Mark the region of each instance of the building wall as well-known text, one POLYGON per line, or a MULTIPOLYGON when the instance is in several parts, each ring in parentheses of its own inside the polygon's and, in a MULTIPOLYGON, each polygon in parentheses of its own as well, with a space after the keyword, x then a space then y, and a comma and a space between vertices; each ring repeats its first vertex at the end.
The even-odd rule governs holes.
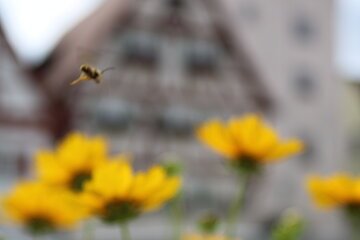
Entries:
POLYGON ((257 200, 254 204, 254 211, 258 211, 258 219, 262 219, 267 212, 269 220, 283 208, 294 206, 304 209, 313 220, 310 229, 317 234, 315 239, 341 239, 342 231, 337 227, 341 226, 333 213, 326 216, 327 221, 323 221, 324 215, 313 208, 306 193, 303 178, 312 173, 321 173, 326 174, 343 169, 347 166, 344 153, 345 149, 344 123, 342 121, 343 112, 340 106, 344 103, 341 99, 343 86, 335 72, 334 59, 334 46, 333 39, 335 28, 334 5, 333 1, 276 0, 272 1, 250 0, 233 1, 229 0, 229 5, 234 10, 233 14, 237 16, 239 35, 247 43, 248 49, 252 52, 263 78, 271 90, 277 106, 273 120, 285 135, 297 135, 303 138, 307 146, 307 151, 301 156, 293 160, 274 167, 265 178, 265 183, 261 189, 257 189, 257 200))
POLYGON ((41 146, 49 145, 49 136, 45 128, 40 127, 37 123, 38 118, 42 115, 41 112, 43 99, 35 87, 31 83, 30 78, 23 72, 21 68, 11 55, 7 46, 0 36, 0 167, 0 189, 8 187, 9 182, 8 180, 23 176, 29 172, 29 168, 33 153, 41 146))
MULTIPOLYGON (((133 137, 139 136, 140 141, 147 141, 148 137, 153 140, 148 143, 150 147, 146 150, 150 156, 155 157, 166 151, 178 151, 184 154, 186 158, 196 158, 191 151, 196 152, 200 147, 193 138, 193 127, 200 122, 212 117, 225 117, 250 111, 261 111, 261 108, 256 101, 249 96, 250 90, 243 77, 237 71, 232 59, 226 52, 216 38, 207 20, 208 16, 204 14, 203 18, 187 20, 197 26, 190 26, 197 30, 201 26, 201 33, 197 34, 180 32, 181 33, 168 32, 166 27, 160 30, 147 22, 142 22, 115 37, 98 49, 99 56, 96 62, 100 67, 115 66, 115 70, 106 74, 104 83, 98 86, 86 86, 79 104, 79 116, 83 114, 95 114, 93 118, 103 122, 111 121, 130 126, 113 126, 121 130, 117 135, 111 130, 114 135, 127 141, 133 141, 133 137), (192 65, 200 65, 199 69, 193 69, 192 65), (101 49, 112 49, 103 53, 101 49), (119 120, 106 119, 113 117, 119 120), (200 67, 209 64, 210 67, 200 67), (160 144, 154 144, 158 140, 160 144), (182 151, 182 145, 186 146, 182 151)), ((131 151, 139 151, 135 143, 130 143, 131 151)), ((149 19, 156 24, 156 16, 149 19)), ((81 118, 78 123, 80 128, 82 124, 81 118)))

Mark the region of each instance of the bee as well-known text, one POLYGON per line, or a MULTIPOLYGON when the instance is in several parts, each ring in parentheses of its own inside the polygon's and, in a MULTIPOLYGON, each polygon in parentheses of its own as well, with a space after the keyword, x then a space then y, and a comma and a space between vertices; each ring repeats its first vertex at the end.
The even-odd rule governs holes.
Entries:
POLYGON ((82 81, 87 81, 92 80, 96 82, 98 84, 100 84, 103 79, 103 73, 109 70, 115 69, 113 68, 115 67, 110 67, 103 70, 101 70, 88 64, 84 64, 80 66, 80 70, 81 72, 79 78, 71 82, 70 85, 74 85, 82 81))

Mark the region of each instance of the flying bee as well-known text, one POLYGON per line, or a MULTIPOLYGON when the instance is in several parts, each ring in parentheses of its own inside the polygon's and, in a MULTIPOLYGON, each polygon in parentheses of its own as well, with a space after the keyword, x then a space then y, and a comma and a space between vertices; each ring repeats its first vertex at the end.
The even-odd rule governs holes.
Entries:
POLYGON ((74 85, 82 81, 87 81, 92 80, 96 82, 98 84, 100 84, 103 79, 103 73, 109 70, 115 69, 113 68, 115 67, 110 67, 103 70, 101 70, 88 64, 84 64, 80 66, 80 70, 81 72, 79 78, 71 82, 70 85, 74 85))

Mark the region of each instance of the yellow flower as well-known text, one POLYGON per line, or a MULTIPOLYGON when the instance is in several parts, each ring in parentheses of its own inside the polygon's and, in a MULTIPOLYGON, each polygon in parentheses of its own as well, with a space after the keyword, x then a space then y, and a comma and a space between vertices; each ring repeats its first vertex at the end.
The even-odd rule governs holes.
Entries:
POLYGON ((71 133, 59 145, 57 149, 53 151, 43 150, 39 151, 36 155, 36 171, 40 180, 50 184, 69 188, 75 191, 81 191, 84 183, 91 178, 92 170, 104 162, 107 157, 107 146, 105 140, 100 137, 89 138, 82 134, 78 133, 71 133))
POLYGON ((92 209, 93 213, 101 218, 108 223, 119 223, 127 221, 137 216, 143 212, 153 210, 162 206, 164 202, 168 201, 176 195, 180 186, 180 180, 178 176, 171 177, 167 176, 164 168, 160 166, 155 166, 146 172, 142 172, 134 173, 131 166, 125 157, 121 157, 116 161, 111 161, 95 169, 92 180, 86 183, 83 198, 84 202, 92 209))
POLYGON ((232 160, 232 163, 239 164, 243 164, 250 167, 259 163, 270 163, 295 154, 300 152, 303 148, 302 142, 296 139, 284 140, 280 139, 275 131, 269 126, 257 115, 250 114, 243 117, 230 119, 226 124, 218 120, 212 120, 205 123, 197 129, 196 134, 198 139, 220 154, 232 160))
POLYGON ((318 176, 313 176, 308 178, 307 184, 307 188, 315 202, 319 207, 326 208, 336 207, 341 206, 348 207, 355 206, 360 207, 360 177, 352 177, 348 175, 344 174, 338 174, 326 178, 322 178, 318 176))
POLYGON ((182 240, 231 240, 225 236, 221 235, 215 235, 199 234, 188 234, 184 236, 183 235, 182 240))
POLYGON ((86 217, 87 213, 86 208, 82 207, 71 192, 52 188, 42 183, 36 182, 21 182, 3 199, 4 208, 9 217, 15 221, 25 226, 32 234, 40 234, 59 229, 65 229, 73 227, 78 221, 86 217))

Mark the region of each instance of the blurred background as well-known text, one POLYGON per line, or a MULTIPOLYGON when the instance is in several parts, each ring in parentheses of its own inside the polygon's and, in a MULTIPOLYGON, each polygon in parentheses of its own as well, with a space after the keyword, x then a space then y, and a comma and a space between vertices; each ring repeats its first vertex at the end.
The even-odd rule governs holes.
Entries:
MULTIPOLYGON (((6 191, 17 179, 32 175, 32 154, 39 148, 50 147, 71 130, 80 130, 90 134, 102 134, 108 137, 112 152, 133 152, 136 164, 142 167, 167 159, 180 160, 185 168, 185 201, 186 231, 193 231, 191 224, 203 213, 210 210, 223 217, 229 199, 234 195, 234 179, 223 165, 220 158, 197 142, 193 135, 193 128, 199 123, 211 117, 225 118, 250 112, 259 112, 286 137, 297 136, 303 139, 307 149, 302 155, 274 166, 269 166, 256 181, 252 182, 244 214, 238 229, 242 239, 266 239, 266 235, 284 209, 295 207, 301 211, 308 221, 305 239, 343 240, 347 230, 337 212, 323 212, 314 208, 304 188, 303 179, 311 173, 330 173, 341 170, 355 172, 360 169, 359 157, 360 149, 360 0, 122 0, 66 0, 58 1, 36 0, 0 0, 0 191, 6 191), (69 83, 79 76, 79 65, 88 63, 101 68, 112 67, 116 68, 104 74, 104 81, 99 86, 90 81, 70 88, 69 83)), ((167 212, 147 215, 130 226, 135 239, 170 239, 171 230, 165 217, 167 212)), ((14 228, 0 227, 0 234, 16 240, 28 239, 23 233, 14 228)), ((118 230, 101 227, 97 234, 103 239, 113 239, 118 230)), ((78 232, 70 238, 63 235, 63 239, 79 239, 78 232)))

